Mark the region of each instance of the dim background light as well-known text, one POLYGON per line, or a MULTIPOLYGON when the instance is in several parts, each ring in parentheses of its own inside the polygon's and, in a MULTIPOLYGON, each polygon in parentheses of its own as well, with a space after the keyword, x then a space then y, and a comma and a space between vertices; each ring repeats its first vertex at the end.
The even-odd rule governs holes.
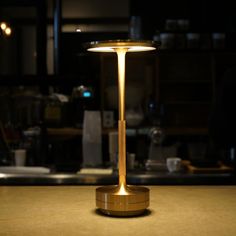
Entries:
POLYGON ((5 34, 9 36, 10 35, 11 35, 12 30, 10 29, 12 28, 8 27, 5 29, 5 34))

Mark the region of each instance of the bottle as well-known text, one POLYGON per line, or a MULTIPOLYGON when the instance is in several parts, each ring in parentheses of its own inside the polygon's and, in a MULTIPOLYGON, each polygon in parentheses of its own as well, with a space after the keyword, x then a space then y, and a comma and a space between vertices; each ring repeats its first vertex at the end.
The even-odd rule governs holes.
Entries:
POLYGON ((142 21, 140 16, 131 16, 130 21, 129 34, 129 38, 131 39, 138 40, 142 38, 142 21))
POLYGON ((160 31, 158 30, 156 30, 153 36, 153 41, 158 42, 160 42, 160 31))
POLYGON ((83 167, 100 167, 102 164, 102 143, 101 122, 101 116, 100 111, 91 111, 86 110, 84 111, 83 128, 82 143, 83 155, 83 167))

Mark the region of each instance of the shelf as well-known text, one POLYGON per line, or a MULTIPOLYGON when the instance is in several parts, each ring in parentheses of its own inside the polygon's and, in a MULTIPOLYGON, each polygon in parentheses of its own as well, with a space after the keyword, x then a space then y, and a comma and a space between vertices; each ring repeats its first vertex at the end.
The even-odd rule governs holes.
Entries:
POLYGON ((185 105, 187 106, 192 105, 190 106, 198 105, 209 106, 211 105, 210 101, 188 101, 184 100, 186 101, 169 101, 165 102, 165 105, 176 105, 185 106, 185 105))
POLYGON ((165 55, 178 54, 183 54, 189 55, 194 54, 199 55, 197 54, 214 55, 234 55, 236 54, 236 50, 234 49, 228 49, 230 48, 222 49, 189 49, 185 48, 187 49, 160 49, 159 52, 159 56, 165 55))
POLYGON ((165 131, 167 135, 182 135, 186 136, 191 135, 207 135, 208 133, 208 128, 202 127, 167 127, 165 131))
POLYGON ((48 128, 47 131, 48 135, 53 136, 74 136, 81 135, 82 133, 82 129, 80 129, 69 127, 65 127, 67 128, 48 128))
POLYGON ((0 86, 18 86, 22 85, 23 86, 32 86, 49 85, 54 86, 66 84, 74 85, 78 85, 78 81, 79 81, 84 78, 77 75, 66 75, 62 76, 48 75, 43 76, 33 75, 25 75, 21 76, 17 75, 0 75, 0 86))
MULTIPOLYGON (((78 136, 82 135, 83 131, 81 128, 65 127, 63 128, 47 128, 47 132, 49 136, 58 136, 71 137, 78 136)), ((118 130, 115 128, 107 128, 102 130, 102 134, 106 135, 107 134, 110 132, 118 130)))
POLYGON ((194 78, 194 80, 190 78, 188 79, 183 79, 185 80, 176 78, 174 79, 166 79, 160 80, 160 83, 165 84, 190 84, 190 85, 193 84, 201 84, 205 85, 210 84, 210 86, 212 82, 209 77, 209 80, 195 80, 194 78))
MULTIPOLYGON (((208 129, 204 127, 166 127, 168 128, 164 128, 167 135, 207 135, 208 131, 208 129)), ((60 136, 67 137, 73 137, 82 135, 83 131, 79 128, 68 127, 64 127, 66 128, 47 128, 47 132, 49 136, 60 137, 60 136)), ((150 130, 152 127, 147 126, 147 127, 127 128, 127 136, 146 135, 148 135, 150 130)), ((107 128, 102 130, 102 134, 105 135, 109 134, 109 132, 117 131, 117 128, 107 128)))

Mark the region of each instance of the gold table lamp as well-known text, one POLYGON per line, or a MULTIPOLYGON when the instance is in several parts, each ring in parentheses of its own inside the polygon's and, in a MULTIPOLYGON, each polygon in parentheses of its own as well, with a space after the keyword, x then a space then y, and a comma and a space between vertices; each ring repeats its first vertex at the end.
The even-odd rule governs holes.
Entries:
POLYGON ((125 109, 125 57, 127 52, 133 52, 148 51, 155 50, 158 45, 152 41, 134 40, 111 40, 107 41, 98 41, 90 42, 87 46, 87 50, 93 52, 116 52, 118 59, 118 79, 119 101, 119 110, 118 133, 118 161, 119 181, 118 185, 114 185, 99 187, 96 190, 96 205, 100 211, 107 215, 122 216, 130 216, 142 214, 149 205, 149 189, 145 187, 139 186, 132 186, 126 184, 126 132, 125 109))

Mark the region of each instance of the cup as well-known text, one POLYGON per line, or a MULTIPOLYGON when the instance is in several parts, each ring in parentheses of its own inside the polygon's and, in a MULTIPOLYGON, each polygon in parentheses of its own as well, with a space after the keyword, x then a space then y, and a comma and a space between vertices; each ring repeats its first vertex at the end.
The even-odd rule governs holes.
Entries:
POLYGON ((15 166, 25 166, 26 160, 26 150, 24 149, 18 149, 14 151, 14 154, 15 166))
POLYGON ((180 171, 181 167, 181 158, 177 157, 170 157, 166 159, 166 163, 168 171, 171 172, 176 172, 180 171))

